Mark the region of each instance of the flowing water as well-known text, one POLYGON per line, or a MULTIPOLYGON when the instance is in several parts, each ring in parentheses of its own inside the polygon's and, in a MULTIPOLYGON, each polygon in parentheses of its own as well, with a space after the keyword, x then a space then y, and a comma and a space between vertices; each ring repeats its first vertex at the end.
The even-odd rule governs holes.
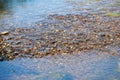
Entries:
MULTIPOLYGON (((110 54, 107 52, 89 51, 91 52, 83 52, 72 55, 67 54, 52 56, 54 57, 36 58, 18 58, 11 61, 6 61, 0 62, 0 80, 120 80, 120 56, 114 56, 110 54)), ((14 28, 31 28, 35 27, 36 23, 36 22, 40 22, 41 20, 45 20, 47 16, 57 14, 57 15, 76 14, 83 14, 81 15, 88 14, 97 14, 102 16, 104 15, 108 15, 113 17, 120 16, 120 1, 118 0, 68 0, 0 0, 0 31, 2 31, 14 28)), ((117 50, 118 54, 120 54, 120 46, 113 48, 117 50)))
POLYGON ((59 56, 59 55, 52 57, 47 57, 39 59, 25 58, 21 58, 15 59, 12 61, 8 61, 0 62, 0 79, 3 80, 39 80, 119 80, 120 78, 120 61, 119 63, 120 57, 118 57, 110 56, 109 53, 105 53, 101 52, 99 56, 97 53, 99 52, 93 51, 92 52, 86 53, 78 53, 74 55, 65 55, 59 56))
POLYGON ((120 1, 118 0, 108 0, 110 1, 104 0, 58 0, 50 0, 52 1, 46 0, 10 0, 12 1, 6 0, 0 0, 0 29, 6 28, 21 27, 19 28, 28 27, 33 27, 35 22, 43 19, 47 16, 51 14, 82 14, 87 12, 90 13, 100 13, 98 14, 112 12, 120 13, 119 9, 120 7, 120 1))

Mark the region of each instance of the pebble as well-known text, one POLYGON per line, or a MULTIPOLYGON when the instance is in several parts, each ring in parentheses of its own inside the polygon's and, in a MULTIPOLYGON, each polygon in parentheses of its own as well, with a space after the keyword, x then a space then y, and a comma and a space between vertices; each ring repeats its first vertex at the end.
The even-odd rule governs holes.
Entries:
POLYGON ((4 31, 0 33, 0 35, 8 35, 9 33, 9 31, 4 31))

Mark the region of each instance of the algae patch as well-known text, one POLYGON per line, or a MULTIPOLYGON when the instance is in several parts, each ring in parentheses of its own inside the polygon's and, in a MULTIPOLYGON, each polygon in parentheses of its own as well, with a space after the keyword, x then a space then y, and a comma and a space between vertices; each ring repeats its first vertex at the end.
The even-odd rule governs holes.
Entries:
POLYGON ((118 13, 107 13, 106 16, 115 17, 120 17, 120 14, 118 13))

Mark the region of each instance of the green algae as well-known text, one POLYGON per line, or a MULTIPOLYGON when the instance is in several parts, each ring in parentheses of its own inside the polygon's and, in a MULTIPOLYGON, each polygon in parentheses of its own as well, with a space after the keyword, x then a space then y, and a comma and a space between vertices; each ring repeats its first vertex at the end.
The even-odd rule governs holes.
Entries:
POLYGON ((108 13, 105 15, 112 17, 120 17, 120 14, 118 13, 108 13))

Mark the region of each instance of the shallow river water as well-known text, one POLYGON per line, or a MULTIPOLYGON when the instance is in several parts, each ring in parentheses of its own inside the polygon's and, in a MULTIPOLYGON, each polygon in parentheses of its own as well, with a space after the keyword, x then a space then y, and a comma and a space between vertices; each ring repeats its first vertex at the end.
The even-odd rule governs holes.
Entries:
MULTIPOLYGON (((15 58, 14 60, 10 61, 4 61, 0 62, 0 80, 120 80, 120 55, 113 55, 108 53, 111 53, 106 51, 106 52, 95 50, 90 50, 90 51, 75 53, 77 54, 66 54, 50 56, 45 57, 41 58, 15 58)), ((120 1, 118 0, 67 0, 0 0, 0 31, 2 31, 17 28, 22 28, 20 29, 29 28, 27 29, 32 28, 36 26, 36 23, 38 23, 41 21, 48 22, 49 22, 50 18, 46 21, 45 21, 47 16, 58 14, 56 15, 77 14, 83 14, 81 15, 88 14, 95 14, 103 16, 104 15, 108 15, 113 17, 120 16, 120 1)), ((117 51, 117 54, 120 54, 120 46, 118 45, 117 47, 111 48, 110 47, 111 51, 112 53, 112 49, 117 51)))
POLYGON ((8 61, 0 62, 0 79, 3 80, 39 80, 119 80, 120 78, 120 61, 119 63, 120 57, 110 56, 109 53, 105 53, 99 52, 100 54, 98 55, 96 51, 91 51, 93 52, 82 53, 78 53, 74 55, 59 55, 52 57, 47 57, 39 59, 25 58, 21 58, 15 59, 12 61, 8 61))
POLYGON ((10 0, 12 1, 6 0, 1 0, 0 3, 0 30, 12 28, 14 27, 18 27, 22 28, 27 27, 34 27, 34 23, 41 20, 45 19, 45 17, 51 14, 64 14, 62 15, 69 14, 78 14, 91 13, 95 13, 104 14, 112 12, 119 13, 120 13, 120 9, 119 11, 120 5, 120 1, 118 0, 108 0, 110 1, 104 0, 58 0, 50 0, 52 1, 46 0, 10 0))

